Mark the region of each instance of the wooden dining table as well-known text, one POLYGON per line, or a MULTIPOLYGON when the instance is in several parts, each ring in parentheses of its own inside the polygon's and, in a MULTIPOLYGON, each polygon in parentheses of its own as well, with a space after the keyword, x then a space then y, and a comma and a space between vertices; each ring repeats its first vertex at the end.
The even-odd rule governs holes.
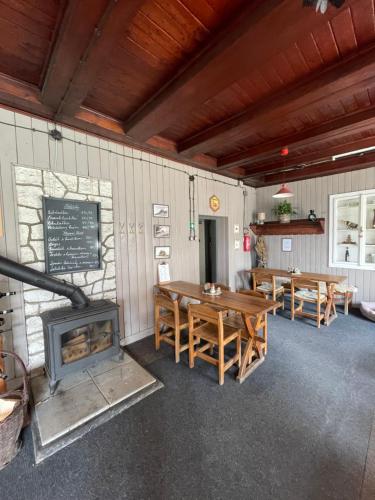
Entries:
POLYGON ((288 278, 290 279, 294 277, 297 278, 307 279, 326 283, 327 291, 327 300, 324 318, 324 323, 327 327, 337 316, 334 301, 334 288, 336 284, 339 284, 346 280, 346 277, 341 275, 327 274, 306 272, 302 272, 299 274, 294 274, 286 270, 269 268, 253 268, 247 271, 250 273, 257 273, 260 277, 262 273, 278 277, 288 278))
POLYGON ((207 304, 218 306, 224 310, 231 310, 241 314, 248 339, 243 354, 237 378, 242 383, 265 359, 265 355, 263 347, 260 343, 256 333, 262 322, 264 315, 280 305, 278 302, 261 298, 223 290, 221 296, 211 296, 203 293, 203 287, 200 285, 183 281, 175 281, 157 285, 157 288, 163 293, 170 295, 177 295, 179 302, 185 297, 195 299, 207 304))

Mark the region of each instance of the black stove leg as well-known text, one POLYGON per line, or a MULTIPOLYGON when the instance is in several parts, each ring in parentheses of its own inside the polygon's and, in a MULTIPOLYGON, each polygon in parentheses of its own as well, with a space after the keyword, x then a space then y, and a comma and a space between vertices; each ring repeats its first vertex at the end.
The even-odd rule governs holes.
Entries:
POLYGON ((58 381, 56 380, 49 379, 49 383, 50 395, 53 396, 56 390, 58 383, 58 381))
POLYGON ((123 360, 124 358, 124 352, 122 348, 120 348, 118 353, 114 356, 113 357, 112 359, 117 362, 119 362, 123 360))

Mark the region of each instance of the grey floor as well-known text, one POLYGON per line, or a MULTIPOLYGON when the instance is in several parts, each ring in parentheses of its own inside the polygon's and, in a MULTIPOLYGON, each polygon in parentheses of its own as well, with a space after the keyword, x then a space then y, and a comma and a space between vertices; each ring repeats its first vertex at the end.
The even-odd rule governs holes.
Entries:
POLYGON ((1 499, 80 499, 269 499, 306 500, 374 498, 375 432, 370 442, 375 403, 375 325, 354 314, 347 317, 341 315, 329 328, 322 327, 320 331, 303 320, 292 322, 285 317, 270 318, 269 351, 266 362, 241 386, 234 379, 235 369, 226 375, 225 386, 218 386, 215 368, 199 360, 195 369, 189 370, 185 353, 180 365, 175 365, 170 347, 166 346, 156 354, 150 338, 128 347, 133 356, 164 382, 165 388, 150 396, 39 465, 34 467, 30 431, 26 432, 24 449, 14 462, 0 473, 1 499))

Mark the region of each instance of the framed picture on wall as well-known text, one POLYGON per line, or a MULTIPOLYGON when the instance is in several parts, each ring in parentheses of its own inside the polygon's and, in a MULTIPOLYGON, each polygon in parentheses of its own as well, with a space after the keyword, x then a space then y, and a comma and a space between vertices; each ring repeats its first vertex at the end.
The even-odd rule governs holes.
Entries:
POLYGON ((155 224, 154 227, 154 237, 157 238, 169 238, 170 236, 170 225, 163 225, 155 224))
POLYGON ((291 252, 292 250, 292 239, 290 238, 283 238, 282 241, 282 251, 285 252, 291 252))
POLYGON ((171 247, 169 246, 155 246, 154 249, 154 258, 157 259, 169 259, 171 255, 171 247))
POLYGON ((160 204, 153 204, 153 217, 165 218, 169 218, 169 207, 168 205, 160 204))

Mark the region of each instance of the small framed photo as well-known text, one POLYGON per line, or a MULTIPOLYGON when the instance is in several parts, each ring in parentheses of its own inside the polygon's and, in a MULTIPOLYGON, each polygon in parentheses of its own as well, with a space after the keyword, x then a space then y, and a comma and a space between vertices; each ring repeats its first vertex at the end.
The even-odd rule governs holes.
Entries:
POLYGON ((171 255, 171 247, 169 246, 155 246, 154 249, 154 258, 157 259, 169 259, 171 255))
POLYGON ((282 251, 285 252, 291 252, 292 250, 292 239, 290 238, 283 238, 282 241, 282 251))
POLYGON ((168 218, 169 218, 169 205, 159 204, 153 204, 153 217, 168 218))
POLYGON ((154 237, 157 238, 169 238, 170 236, 170 225, 163 225, 155 224, 154 227, 154 237))

